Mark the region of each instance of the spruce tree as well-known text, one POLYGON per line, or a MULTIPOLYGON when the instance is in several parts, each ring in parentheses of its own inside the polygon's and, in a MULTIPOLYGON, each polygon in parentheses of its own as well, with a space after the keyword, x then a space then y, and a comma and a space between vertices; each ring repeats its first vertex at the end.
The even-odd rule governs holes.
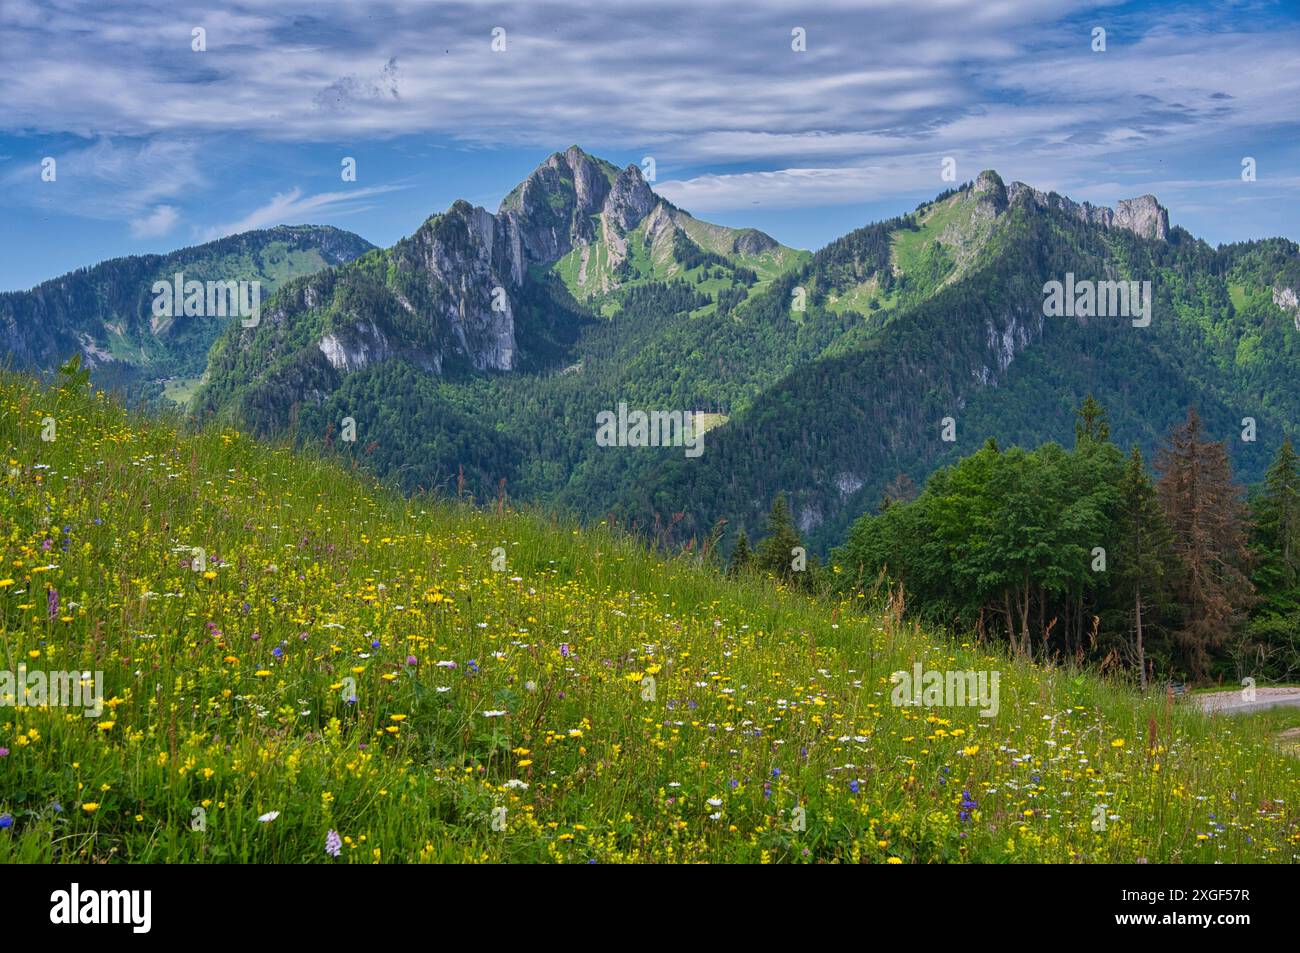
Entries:
POLYGON ((918 493, 916 486, 907 474, 900 472, 883 491, 881 499, 878 505, 878 512, 883 512, 894 504, 910 502, 917 497, 918 493))
POLYGON ((1133 644, 1142 688, 1147 688, 1146 656, 1147 650, 1146 628, 1150 623, 1150 614, 1143 611, 1159 605, 1167 590, 1168 577, 1167 568, 1172 558, 1171 537, 1154 485, 1147 473, 1139 448, 1134 444, 1119 485, 1119 507, 1116 524, 1115 569, 1117 579, 1131 607, 1134 638, 1133 644))
POLYGON ((1102 405, 1089 394, 1075 413, 1076 418, 1075 427, 1076 444, 1089 440, 1100 443, 1109 440, 1109 427, 1106 413, 1102 405))
POLYGON ((1169 445, 1157 457, 1158 495, 1172 535, 1172 547, 1183 569, 1175 591, 1184 615, 1174 635, 1191 677, 1199 679, 1206 675, 1213 651, 1223 646, 1241 625, 1245 608, 1253 601, 1253 587, 1244 570, 1249 560, 1246 545, 1248 525, 1239 487, 1232 482, 1225 444, 1208 440, 1197 412, 1192 408, 1186 421, 1171 434, 1169 445))
POLYGON ((733 577, 738 575, 748 567, 753 557, 745 531, 742 529, 739 534, 736 545, 733 551, 726 571, 728 575, 733 577))
POLYGON ((1256 508, 1258 519, 1257 536, 1265 563, 1261 570, 1271 589, 1285 590, 1294 587, 1300 575, 1300 470, 1290 439, 1285 438, 1266 474, 1263 495, 1256 508))
POLYGON ((796 557, 794 551, 802 548, 802 542, 793 521, 784 492, 779 492, 776 496, 767 519, 767 535, 757 546, 755 563, 760 570, 787 582, 797 581, 793 563, 796 557))

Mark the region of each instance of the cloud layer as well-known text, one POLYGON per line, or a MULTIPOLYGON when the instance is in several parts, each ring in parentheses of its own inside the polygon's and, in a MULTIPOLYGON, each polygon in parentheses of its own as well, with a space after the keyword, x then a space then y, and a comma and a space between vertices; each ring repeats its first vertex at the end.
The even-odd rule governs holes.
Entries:
MULTIPOLYGON (((985 167, 1010 168, 1015 177, 1084 197, 1103 182, 1129 193, 1171 176, 1160 157, 1224 149, 1205 182, 1229 178, 1240 156, 1296 141, 1300 95, 1300 22, 1276 3, 1138 5, 1070 0, 838 0, 806 5, 757 0, 634 0, 595 6, 584 0, 518 3, 375 1, 360 5, 300 0, 232 2, 221 8, 188 1, 131 3, 7 0, 0 12, 8 62, 0 78, 3 129, 27 136, 86 136, 103 181, 123 158, 122 139, 156 176, 132 168, 111 201, 86 194, 86 214, 111 204, 138 235, 160 234, 176 226, 175 194, 205 178, 202 143, 217 135, 303 143, 371 142, 424 134, 474 147, 555 148, 592 141, 656 156, 664 194, 689 209, 796 208, 880 199, 907 191, 938 190, 941 157, 953 156, 963 180, 985 167), (1107 30, 1106 52, 1091 49, 1096 27, 1107 30), (791 49, 796 27, 806 34, 806 52, 791 49), (496 27, 504 29, 504 50, 492 48, 496 27), (194 51, 197 29, 204 31, 206 50, 194 51)), ((205 234, 346 207, 344 196, 293 191, 267 198, 263 207, 205 234)))

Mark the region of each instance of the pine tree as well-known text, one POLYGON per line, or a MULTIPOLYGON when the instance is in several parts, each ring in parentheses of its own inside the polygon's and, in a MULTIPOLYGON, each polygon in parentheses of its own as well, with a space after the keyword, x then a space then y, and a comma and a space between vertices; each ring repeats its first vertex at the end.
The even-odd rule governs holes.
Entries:
POLYGON ((1258 536, 1267 569, 1260 567, 1271 589, 1288 589, 1294 587, 1300 576, 1300 468, 1289 438, 1285 438, 1266 474, 1264 492, 1257 506, 1258 536))
POLYGON ((907 474, 900 472, 884 490, 878 508, 878 512, 883 512, 892 505, 902 502, 909 502, 916 498, 918 494, 916 486, 907 474))
POLYGON ((1225 444, 1207 440, 1198 414, 1192 408, 1185 423, 1172 432, 1169 445, 1160 452, 1157 461, 1159 498, 1172 535, 1172 545, 1183 571, 1175 591, 1185 614, 1174 634, 1190 673, 1196 679, 1205 677, 1212 652, 1225 644, 1242 622, 1244 608, 1253 601, 1253 587, 1243 570, 1248 565, 1247 520, 1239 487, 1232 482, 1225 444))
POLYGON ((1076 418, 1075 429, 1076 445, 1086 440, 1097 442, 1106 442, 1109 438, 1109 427, 1106 413, 1102 405, 1089 394, 1075 413, 1076 418))
POLYGON ((748 567, 754 556, 749 545, 746 533, 741 529, 737 541, 726 570, 727 576, 737 576, 748 567))
MULTIPOLYGON (((767 519, 767 535, 757 546, 755 564, 762 571, 787 582, 796 582, 795 561, 797 557, 796 550, 803 553, 803 545, 792 518, 784 492, 779 492, 776 496, 767 519)), ((799 572, 799 581, 804 577, 799 572)))
POLYGON ((1147 687, 1146 655, 1147 649, 1145 626, 1149 624, 1149 615, 1144 619, 1144 610, 1158 604, 1167 587, 1167 567, 1172 557, 1170 532, 1153 483, 1148 475, 1139 448, 1134 444, 1119 486, 1120 501, 1116 527, 1115 569, 1118 582, 1125 592, 1132 608, 1134 647, 1142 689, 1147 687))

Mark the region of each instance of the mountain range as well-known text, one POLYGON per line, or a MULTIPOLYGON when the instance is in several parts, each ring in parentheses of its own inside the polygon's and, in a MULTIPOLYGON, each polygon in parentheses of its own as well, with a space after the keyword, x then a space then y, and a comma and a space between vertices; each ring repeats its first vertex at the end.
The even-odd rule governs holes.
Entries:
POLYGON ((327 226, 279 227, 235 235, 162 255, 131 256, 108 261, 49 280, 28 291, 0 293, 0 347, 16 369, 47 371, 77 352, 100 386, 121 391, 133 402, 146 403, 193 386, 205 371, 208 349, 231 316, 192 320, 158 317, 153 308, 155 281, 172 282, 178 272, 189 282, 259 280, 267 296, 288 279, 351 261, 373 246, 357 235, 327 226))
POLYGON ((799 528, 816 548, 828 549, 901 473, 918 486, 930 471, 993 440, 1030 445, 1069 438, 1075 406, 1090 392, 1108 409, 1115 440, 1151 451, 1191 404, 1229 445, 1238 474, 1256 480, 1285 433, 1297 437, 1300 393, 1290 380, 1300 351, 1300 251, 1278 237, 1213 248, 1169 222, 1168 211, 1149 194, 1104 208, 1003 180, 991 170, 897 218, 859 228, 813 254, 784 246, 760 231, 706 224, 655 193, 636 165, 621 169, 574 147, 551 156, 506 196, 495 213, 459 201, 389 249, 332 228, 282 228, 242 235, 167 256, 117 260, 0 298, 0 343, 18 365, 49 369, 75 351, 84 355, 98 381, 154 401, 164 393, 201 415, 331 448, 404 487, 493 497, 503 493, 595 519, 610 515, 675 543, 710 535, 725 520, 724 548, 742 527, 754 533, 777 491, 787 493, 799 528), (158 322, 149 312, 149 283, 183 267, 188 278, 262 278, 274 291, 255 326, 229 320, 158 322), (706 451, 695 459, 672 447, 598 447, 595 415, 619 406, 700 413, 706 451), (1151 322, 1144 327, 1114 315, 1047 316, 1044 286, 1070 282, 1150 282, 1151 322), (1245 418, 1253 418, 1255 440, 1242 439, 1245 418))

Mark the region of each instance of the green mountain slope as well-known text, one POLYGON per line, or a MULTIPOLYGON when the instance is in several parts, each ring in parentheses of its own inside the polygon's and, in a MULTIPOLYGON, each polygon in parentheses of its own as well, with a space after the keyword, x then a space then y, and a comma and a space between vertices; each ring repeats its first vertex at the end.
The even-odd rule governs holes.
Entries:
MULTIPOLYGON (((987 438, 1030 446, 1070 437, 1073 409, 1091 392, 1108 407, 1117 443, 1137 442, 1149 453, 1194 403, 1213 432, 1229 439, 1237 471, 1247 480, 1257 479, 1282 438, 1300 419, 1300 393, 1288 385, 1300 356, 1300 339, 1286 292, 1296 285, 1297 248, 1282 239, 1212 249, 1176 228, 1164 239, 1144 238, 1123 227, 1108 228, 1021 191, 1015 199, 994 199, 995 220, 964 266, 942 243, 925 246, 914 232, 899 232, 890 255, 897 263, 901 245, 925 252, 930 264, 920 266, 927 295, 906 305, 867 337, 845 338, 823 358, 797 367, 714 433, 708 451, 698 461, 664 459, 654 474, 640 473, 635 504, 609 509, 643 521, 655 512, 685 511, 679 530, 699 534, 723 517, 754 532, 776 491, 788 492, 802 530, 820 547, 839 540, 851 519, 875 508, 885 485, 904 472, 919 485, 932 468, 978 448, 987 438), (1152 281, 1154 316, 1150 327, 1136 328, 1125 318, 1044 317, 1043 285, 1070 272, 1080 280, 1129 278, 1152 281), (1239 437, 1244 417, 1256 418, 1259 439, 1248 443, 1239 437), (942 420, 953 417, 957 441, 943 441, 942 420)), ((592 495, 592 487, 578 486, 573 499, 592 495)))
POLYGON ((635 166, 621 170, 574 147, 553 155, 504 199, 496 215, 459 201, 392 248, 373 252, 353 264, 287 286, 268 308, 269 319, 256 329, 231 328, 213 358, 209 383, 199 397, 199 408, 247 421, 260 432, 284 431, 297 421, 298 408, 322 403, 350 376, 388 362, 409 363, 431 376, 453 380, 498 372, 545 373, 574 361, 574 345, 590 320, 617 315, 629 295, 672 281, 691 285, 696 317, 725 310, 807 257, 751 229, 729 229, 700 222, 654 195, 635 166))
POLYGON ((196 379, 206 371, 208 349, 230 317, 157 318, 153 313, 154 281, 172 282, 178 272, 188 281, 261 281, 264 302, 283 282, 352 260, 373 246, 355 234, 324 226, 283 226, 236 235, 162 255, 145 255, 115 259, 47 281, 29 291, 0 293, 0 346, 19 368, 49 371, 74 354, 81 354, 97 383, 123 390, 135 401, 159 397, 166 379, 183 378, 196 379))
POLYGON ((229 327, 213 349, 209 381, 195 400, 198 410, 335 451, 410 490, 441 488, 489 500, 506 493, 594 519, 610 514, 679 542, 708 536, 720 521, 753 534, 777 491, 788 493, 801 530, 817 549, 828 549, 901 472, 920 485, 930 471, 993 438, 1032 446, 1070 436, 1072 408, 1092 392, 1110 409, 1115 437, 1149 452, 1193 403, 1216 434, 1235 435, 1245 417, 1256 418, 1258 441, 1232 441, 1236 471, 1252 481, 1300 411, 1293 386, 1300 264, 1295 244, 1277 239, 1213 249, 1168 224, 1167 212, 1150 195, 1099 208, 985 174, 902 217, 858 229, 812 255, 784 248, 760 233, 708 225, 656 196, 633 166, 620 170, 575 148, 553 155, 505 198, 496 214, 458 202, 392 248, 286 284, 257 328, 229 327), (709 414, 704 456, 688 459, 679 448, 607 448, 595 443, 596 416, 621 406, 709 414), (1150 281, 1155 319, 1144 329, 1118 318, 1045 317, 1042 288, 1070 274, 1082 281, 1150 281), (951 417, 957 440, 942 440, 942 420, 951 417))
POLYGON ((0 509, 0 612, 8 671, 98 672, 100 708, 5 707, 0 739, 0 862, 800 862, 1295 862, 1300 829, 1293 803, 1300 767, 1246 721, 1207 716, 1064 669, 1040 670, 844 602, 817 602, 752 580, 728 581, 691 558, 658 559, 625 535, 514 513, 402 498, 337 467, 215 427, 186 433, 84 393, 47 390, 20 376, 0 372, 0 439, 6 459, 0 509), (914 667, 984 676, 987 705, 906 705, 890 676, 914 667), (57 440, 42 440, 45 417, 57 420, 57 440))
MULTIPOLYGON (((727 314, 809 258, 752 229, 730 229, 699 221, 653 194, 635 166, 620 170, 575 148, 553 155, 506 197, 496 215, 459 201, 392 248, 373 251, 356 262, 289 283, 266 308, 266 319, 257 328, 230 327, 212 352, 209 380, 195 400, 198 410, 241 421, 260 433, 293 431, 305 440, 326 440, 349 417, 359 425, 356 446, 340 446, 411 489, 467 480, 476 496, 493 491, 502 479, 535 499, 563 484, 563 472, 592 450, 589 441, 572 441, 559 457, 538 450, 538 441, 553 447, 554 420, 538 420, 573 393, 579 400, 558 412, 586 421, 621 388, 629 356, 639 364, 629 372, 646 386, 669 379, 652 362, 683 337, 699 337, 700 354, 714 346, 706 337, 721 333, 732 354, 739 343, 727 314)), ((732 390, 746 397, 777 377, 772 357, 756 368, 741 360, 747 378, 732 390)), ((702 384, 714 376, 706 366, 684 378, 702 384)), ((699 390, 691 399, 719 402, 721 395, 699 390)))

